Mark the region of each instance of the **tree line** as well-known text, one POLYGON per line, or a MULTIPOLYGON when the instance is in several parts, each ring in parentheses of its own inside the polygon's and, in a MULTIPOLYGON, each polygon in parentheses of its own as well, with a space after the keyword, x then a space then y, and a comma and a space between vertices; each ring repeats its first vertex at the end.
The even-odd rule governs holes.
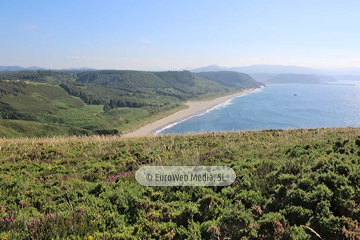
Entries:
POLYGON ((104 112, 114 108, 123 107, 138 108, 146 106, 158 106, 153 104, 148 103, 140 99, 130 96, 130 93, 126 93, 122 96, 118 96, 110 99, 107 99, 102 96, 100 96, 87 92, 83 87, 87 85, 83 83, 71 82, 59 84, 68 94, 78 97, 82 100, 87 104, 92 105, 104 105, 104 112))
POLYGON ((6 95, 13 94, 11 95, 28 94, 26 90, 25 91, 26 83, 19 81, 20 82, 12 81, 8 81, 0 80, 0 98, 6 95))

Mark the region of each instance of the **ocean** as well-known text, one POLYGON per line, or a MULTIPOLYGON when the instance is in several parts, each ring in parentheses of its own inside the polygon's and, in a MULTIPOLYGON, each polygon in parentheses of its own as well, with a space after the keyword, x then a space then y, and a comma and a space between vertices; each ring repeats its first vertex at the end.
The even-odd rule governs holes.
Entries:
POLYGON ((360 127, 360 82, 340 81, 332 84, 350 84, 352 85, 305 84, 270 85, 243 96, 231 99, 212 108, 178 121, 154 131, 155 134, 199 132, 261 130, 270 129, 285 129, 308 128, 337 127, 344 127, 349 126, 360 127))

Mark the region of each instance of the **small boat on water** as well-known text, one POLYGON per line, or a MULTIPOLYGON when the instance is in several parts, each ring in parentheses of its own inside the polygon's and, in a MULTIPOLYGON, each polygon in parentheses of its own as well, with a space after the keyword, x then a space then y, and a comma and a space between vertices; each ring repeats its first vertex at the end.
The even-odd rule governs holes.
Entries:
POLYGON ((292 95, 295 96, 297 96, 297 94, 292 95))

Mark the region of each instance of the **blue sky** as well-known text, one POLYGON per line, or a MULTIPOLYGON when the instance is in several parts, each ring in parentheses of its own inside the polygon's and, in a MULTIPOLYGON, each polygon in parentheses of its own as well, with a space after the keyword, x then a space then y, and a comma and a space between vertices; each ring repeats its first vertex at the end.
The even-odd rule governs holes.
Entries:
POLYGON ((49 68, 92 67, 99 69, 130 69, 149 70, 193 68, 214 64, 226 67, 246 66, 254 64, 270 64, 293 65, 320 68, 360 67, 360 1, 245 1, 226 0, 216 1, 195 0, 139 1, 135 0, 123 1, 54 1, 34 1, 0 0, 0 65, 39 66, 49 68))

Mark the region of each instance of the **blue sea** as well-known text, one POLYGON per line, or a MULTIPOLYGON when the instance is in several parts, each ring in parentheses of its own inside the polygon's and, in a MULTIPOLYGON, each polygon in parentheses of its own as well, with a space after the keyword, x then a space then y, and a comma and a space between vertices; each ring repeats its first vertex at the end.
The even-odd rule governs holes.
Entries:
POLYGON ((308 84, 270 85, 243 96, 231 99, 212 108, 173 123, 160 129, 154 130, 155 134, 198 132, 231 131, 259 130, 270 129, 284 129, 307 128, 360 126, 360 82, 340 81, 332 84, 353 84, 356 86, 319 84, 318 85, 308 84))

